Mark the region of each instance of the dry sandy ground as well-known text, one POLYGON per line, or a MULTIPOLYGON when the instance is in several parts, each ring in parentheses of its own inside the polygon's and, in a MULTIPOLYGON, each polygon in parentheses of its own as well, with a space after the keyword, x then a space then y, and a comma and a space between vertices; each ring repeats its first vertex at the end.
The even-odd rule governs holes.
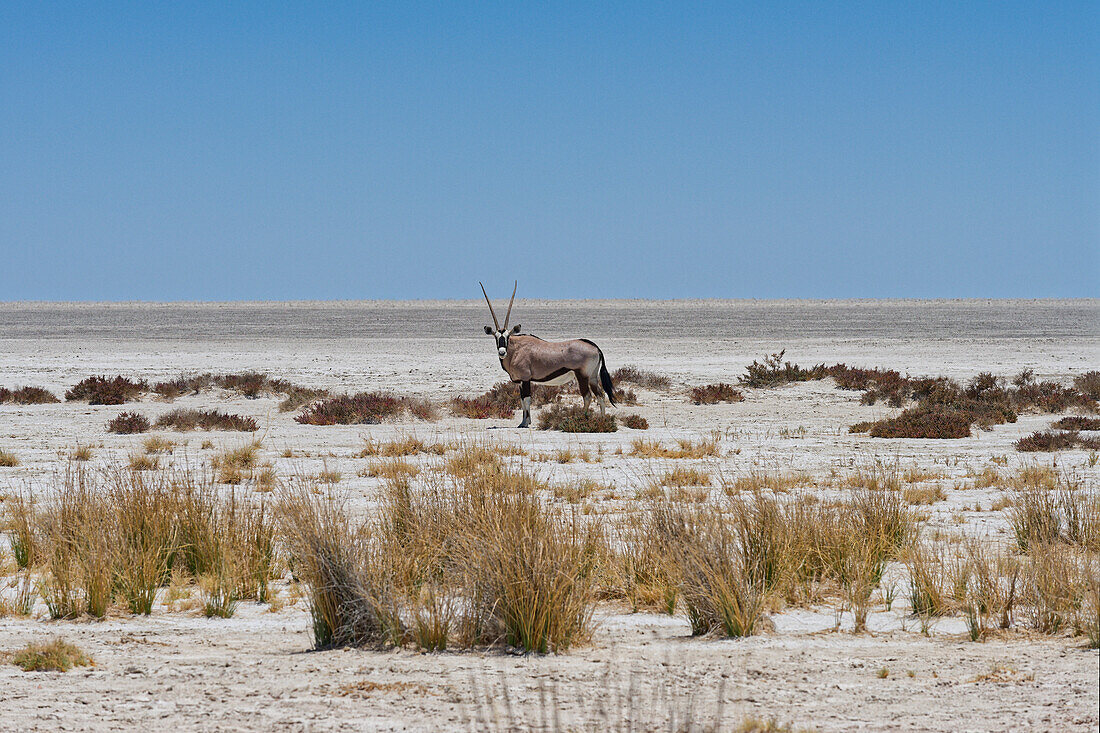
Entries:
MULTIPOLYGON (((232 620, 207 620, 193 611, 170 612, 160 605, 148 619, 117 615, 104 621, 53 622, 43 618, 0 618, 0 653, 55 635, 77 643, 93 656, 96 666, 65 673, 23 673, 11 665, 0 665, 0 730, 90 729, 271 730, 622 729, 669 730, 671 723, 722 721, 729 728, 751 714, 814 729, 997 730, 1096 730, 1100 726, 1097 652, 1084 649, 1080 638, 1026 635, 970 644, 960 619, 944 619, 923 637, 899 600, 892 611, 872 614, 869 633, 834 632, 831 609, 788 611, 774 617, 775 631, 740 641, 690 638, 687 619, 601 607, 592 643, 566 654, 546 657, 464 652, 427 654, 354 650, 312 652, 304 601, 271 613, 268 607, 245 603, 232 620)), ((514 429, 512 421, 445 420, 374 426, 303 427, 276 409, 277 399, 248 400, 212 392, 167 404, 150 400, 121 408, 74 404, 0 407, 0 447, 19 455, 21 466, 0 469, 0 491, 29 484, 42 490, 76 444, 96 445, 96 462, 127 456, 144 436, 110 436, 103 424, 121 409, 136 409, 151 417, 178 406, 214 407, 259 418, 265 457, 282 474, 336 469, 343 477, 337 488, 366 509, 379 483, 359 475, 361 441, 411 433, 423 438, 512 441, 536 455, 567 447, 603 453, 599 463, 531 463, 541 476, 556 483, 583 476, 612 484, 628 497, 670 463, 611 455, 638 436, 669 441, 721 433, 723 456, 699 464, 730 478, 761 470, 803 469, 816 476, 882 461, 935 470, 949 498, 930 507, 929 527, 1007 540, 1002 515, 988 511, 1002 490, 966 488, 966 476, 991 465, 1003 471, 1034 461, 1076 471, 1095 486, 1100 472, 1081 451, 1035 458, 1012 450, 1017 437, 1049 425, 1050 417, 1031 415, 960 441, 880 441, 846 433, 847 424, 890 414, 888 408, 859 406, 858 393, 838 390, 828 381, 746 393, 745 403, 694 407, 685 398, 686 385, 735 379, 747 363, 775 347, 761 338, 717 340, 702 347, 698 338, 625 339, 600 338, 612 367, 633 364, 671 374, 677 386, 667 394, 639 391, 643 406, 619 410, 648 417, 651 430, 577 436, 514 429)), ((414 338, 325 339, 63 338, 47 340, 9 337, 0 351, 0 385, 36 384, 60 391, 93 372, 163 378, 185 371, 264 370, 297 382, 342 390, 389 389, 439 398, 483 390, 502 377, 487 339, 427 340, 414 338)), ((821 361, 896 367, 915 374, 947 374, 965 379, 984 369, 1007 375, 1032 366, 1041 377, 1065 378, 1100 365, 1100 341, 1090 333, 1075 339, 788 338, 788 357, 804 365, 821 361)), ((209 455, 200 444, 210 438, 220 449, 245 442, 238 435, 189 433, 171 460, 195 462, 209 455)))

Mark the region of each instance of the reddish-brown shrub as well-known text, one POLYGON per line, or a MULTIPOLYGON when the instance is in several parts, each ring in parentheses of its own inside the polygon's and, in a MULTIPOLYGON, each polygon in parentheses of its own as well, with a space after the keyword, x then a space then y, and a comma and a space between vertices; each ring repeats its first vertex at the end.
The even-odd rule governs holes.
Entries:
POLYGON ((695 404, 715 404, 719 402, 731 403, 744 401, 744 397, 742 393, 731 385, 726 383, 715 383, 706 385, 694 387, 690 390, 690 399, 695 404))
POLYGON ((930 409, 922 407, 914 407, 906 410, 896 417, 875 422, 870 428, 869 433, 871 437, 884 438, 925 438, 946 439, 970 437, 973 419, 968 413, 947 409, 930 409))
POLYGON ((1083 430, 1095 431, 1100 430, 1100 418, 1095 418, 1079 416, 1070 416, 1059 419, 1050 426, 1055 429, 1076 431, 1083 430))
POLYGON ((591 409, 587 411, 582 407, 554 404, 541 411, 539 415, 539 429, 544 430, 551 429, 571 433, 592 433, 615 432, 617 428, 615 417, 608 415, 602 415, 596 410, 591 409))
MULTIPOLYGON (((451 413, 456 416, 477 419, 499 418, 504 419, 512 417, 515 410, 521 407, 520 384, 511 382, 502 382, 493 386, 490 390, 475 398, 457 397, 452 400, 450 405, 451 413)), ((532 385, 532 405, 541 406, 560 402, 565 392, 565 387, 555 386, 532 385)))
POLYGON ((506 404, 495 403, 487 393, 475 398, 457 397, 453 398, 450 404, 451 415, 473 419, 483 419, 496 418, 505 419, 513 416, 515 408, 506 404))
POLYGON ((43 388, 31 386, 26 386, 11 390, 0 387, 0 404, 9 403, 26 405, 59 403, 61 401, 51 392, 43 388))
POLYGON ((122 412, 108 422, 107 425, 108 432, 120 434, 130 434, 147 432, 151 427, 150 422, 144 415, 133 412, 122 412))
POLYGON ((134 381, 119 375, 110 380, 104 376, 93 376, 80 381, 73 388, 66 392, 65 399, 69 401, 86 400, 92 405, 114 405, 121 404, 138 399, 144 392, 148 391, 148 384, 144 380, 134 381))
POLYGON ((829 374, 823 363, 808 369, 804 369, 790 362, 783 362, 784 350, 766 357, 761 361, 755 361, 746 368, 746 374, 740 378, 740 383, 745 386, 757 388, 772 387, 788 383, 822 379, 829 374))
POLYGON ((156 420, 156 427, 172 429, 180 432, 194 430, 216 430, 254 432, 259 428, 254 418, 233 414, 228 414, 215 410, 183 409, 177 409, 163 415, 156 420))
POLYGON ((634 414, 630 414, 621 418, 622 424, 627 428, 639 430, 647 430, 649 427, 648 421, 642 416, 634 414))
POLYGON ((1074 385, 1077 390, 1090 398, 1094 401, 1100 401, 1100 371, 1092 370, 1074 378, 1074 385))
POLYGON ((196 394, 211 387, 214 382, 214 377, 211 373, 193 375, 181 375, 175 379, 158 382, 152 386, 152 391, 163 399, 171 400, 184 395, 196 394))
POLYGON ((321 400, 311 405, 301 414, 295 417, 296 421, 303 424, 322 425, 345 424, 375 424, 387 419, 396 418, 407 412, 409 408, 407 399, 389 393, 373 392, 363 392, 353 395, 340 395, 321 400))
POLYGON ((1081 436, 1075 431, 1039 431, 1019 439, 1016 444, 1016 450, 1023 452, 1049 452, 1079 448, 1090 450, 1100 450, 1100 438, 1086 438, 1081 436))
POLYGON ((672 380, 667 376, 648 371, 642 370, 634 366, 624 366, 612 373, 612 379, 615 385, 626 383, 633 384, 639 387, 652 390, 665 390, 671 388, 672 380))

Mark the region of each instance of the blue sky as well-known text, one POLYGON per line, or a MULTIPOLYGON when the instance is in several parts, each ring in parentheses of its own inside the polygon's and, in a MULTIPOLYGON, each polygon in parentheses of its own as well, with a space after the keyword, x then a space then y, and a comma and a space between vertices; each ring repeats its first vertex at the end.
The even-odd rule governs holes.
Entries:
POLYGON ((1100 3, 472 3, 468 4, 122 3, 4 2, 0 12, 0 300, 202 300, 480 297, 479 278, 500 298, 515 277, 527 297, 1034 297, 1100 296, 1100 3))

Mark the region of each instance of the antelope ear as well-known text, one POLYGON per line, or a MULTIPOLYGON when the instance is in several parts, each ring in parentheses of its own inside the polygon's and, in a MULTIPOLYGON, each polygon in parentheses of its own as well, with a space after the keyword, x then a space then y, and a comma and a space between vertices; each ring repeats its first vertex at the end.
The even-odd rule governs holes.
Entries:
POLYGON ((520 332, 521 326, 518 324, 511 329, 511 333, 513 334, 517 334, 520 332))
POLYGON ((484 326, 484 332, 488 335, 493 335, 494 331, 492 327, 488 326, 484 326))

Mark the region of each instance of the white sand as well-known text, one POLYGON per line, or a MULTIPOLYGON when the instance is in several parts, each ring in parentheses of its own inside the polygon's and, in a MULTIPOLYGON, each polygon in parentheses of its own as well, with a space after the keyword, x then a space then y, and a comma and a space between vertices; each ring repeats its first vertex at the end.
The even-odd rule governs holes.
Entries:
MULTIPOLYGON (((925 638, 898 607, 872 615, 870 634, 832 633, 833 611, 791 611, 775 616, 776 631, 740 641, 690 638, 686 619, 602 607, 592 644, 560 656, 520 657, 495 652, 426 654, 351 650, 311 653, 305 602, 274 612, 247 602, 230 621, 158 608, 150 618, 113 617, 100 623, 0 618, 0 653, 56 634, 79 644, 95 657, 96 667, 64 674, 28 673, 0 664, 0 729, 130 729, 138 725, 185 729, 362 729, 397 730, 482 729, 476 718, 493 713, 484 696, 497 701, 496 721, 539 728, 541 715, 557 708, 565 721, 598 729, 630 713, 663 730, 670 715, 713 716, 720 692, 727 726, 751 714, 821 729, 1096 730, 1098 657, 1076 638, 1014 635, 1008 639, 970 644, 960 619, 944 619, 925 638), (403 686, 340 695, 341 687, 363 681, 403 686), (997 681, 973 681, 997 665, 1013 669, 997 681), (503 712, 504 686, 514 715, 503 712), (633 689, 636 705, 619 700, 633 689)), ((1030 366, 1041 378, 1067 378, 1100 365, 1095 300, 1061 306, 1018 304, 1006 314, 1003 305, 927 308, 870 309, 876 328, 844 330, 844 309, 830 306, 831 332, 812 329, 814 311, 797 304, 771 319, 746 310, 758 333, 708 333, 725 323, 722 309, 706 303, 648 311, 619 304, 621 328, 600 318, 601 304, 577 305, 577 320, 598 330, 570 334, 564 324, 544 332, 529 315, 550 313, 554 304, 531 304, 519 320, 543 336, 593 335, 613 367, 632 364, 670 374, 677 383, 670 393, 639 392, 643 405, 618 411, 646 416, 651 430, 577 436, 512 429, 518 419, 321 427, 299 425, 270 398, 249 400, 217 393, 116 407, 82 405, 0 406, 0 448, 16 453, 23 465, 0 469, 0 491, 28 483, 43 490, 66 452, 79 443, 96 445, 96 462, 127 456, 145 436, 108 435, 104 422, 122 410, 135 409, 151 417, 179 406, 212 407, 257 417, 261 425, 265 456, 281 474, 330 468, 343 474, 339 486, 362 508, 377 489, 378 480, 355 475, 368 461, 354 458, 363 441, 403 434, 513 441, 538 454, 566 447, 604 449, 601 463, 532 464, 545 478, 559 483, 581 475, 612 484, 628 497, 667 463, 609 455, 638 436, 669 441, 721 431, 724 457, 699 464, 730 478, 758 470, 803 469, 816 475, 882 460, 939 471, 949 498, 930 507, 929 527, 1006 539, 1003 517, 987 510, 1002 489, 955 489, 965 476, 1004 456, 1008 467, 1056 461, 1096 484, 1100 472, 1080 450, 1038 457, 1013 450, 1016 438, 1047 426, 1052 418, 1035 414, 958 441, 878 440, 847 434, 847 425, 895 411, 859 405, 859 393, 837 390, 829 380, 747 393, 744 403, 701 407, 687 403, 687 385, 736 379, 748 362, 780 347, 801 365, 834 361, 966 378, 984 369, 1007 376, 1030 366), (964 333, 951 318, 988 319, 990 335, 972 323, 964 333), (809 337, 792 334, 800 318, 809 318, 809 337), (647 323, 656 324, 644 338, 627 338, 647 323), (281 458, 284 447, 309 457, 281 458), (782 338, 766 334, 771 322, 782 338)), ((296 382, 340 390, 386 389, 438 398, 482 391, 503 377, 487 337, 436 337, 422 322, 431 315, 375 305, 373 324, 358 334, 331 306, 332 339, 312 329, 281 336, 280 318, 257 317, 259 334, 233 309, 230 328, 205 311, 166 308, 134 334, 135 310, 96 322, 108 309, 42 315, 46 306, 0 306, 0 386, 41 385, 59 392, 93 372, 165 379, 184 371, 263 370, 296 382), (172 315, 206 324, 193 334, 172 315)), ((241 435, 189 433, 172 460, 196 462, 207 437, 221 447, 245 442, 241 435)), ((433 307, 462 314, 473 332, 483 319, 473 304, 433 307)), ((313 323, 318 314, 303 305, 295 320, 313 323)))

